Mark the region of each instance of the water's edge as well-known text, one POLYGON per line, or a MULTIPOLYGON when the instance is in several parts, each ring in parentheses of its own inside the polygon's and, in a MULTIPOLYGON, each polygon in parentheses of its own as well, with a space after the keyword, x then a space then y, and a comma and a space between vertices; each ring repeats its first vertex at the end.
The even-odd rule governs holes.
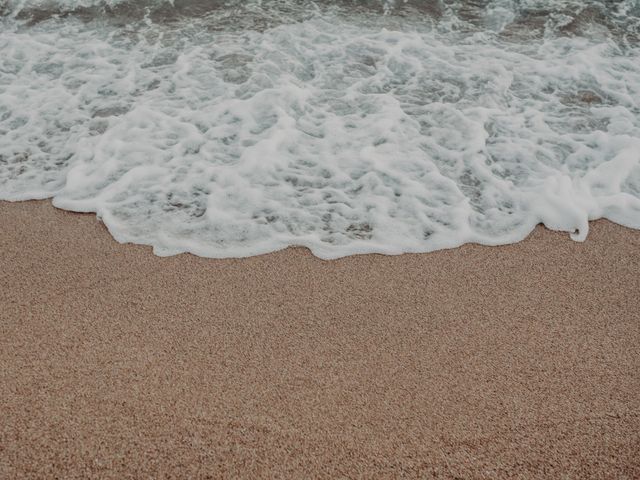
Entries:
POLYGON ((327 259, 362 253, 422 253, 472 243, 499 245, 521 241, 540 223, 582 242, 587 236, 589 221, 602 218, 640 230, 640 2, 636 0, 578 2, 573 0, 377 1, 239 1, 5 0, 0 6, 0 200, 51 199, 56 208, 97 214, 117 241, 151 245, 158 256, 188 252, 214 258, 253 256, 297 245, 327 259))

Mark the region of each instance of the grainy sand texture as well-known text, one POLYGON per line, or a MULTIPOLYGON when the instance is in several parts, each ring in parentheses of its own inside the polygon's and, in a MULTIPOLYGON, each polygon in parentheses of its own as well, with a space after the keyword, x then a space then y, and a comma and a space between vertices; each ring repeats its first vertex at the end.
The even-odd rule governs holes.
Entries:
POLYGON ((59 211, 45 202, 0 203, 0 478, 430 478, 640 478, 640 233, 603 221, 594 222, 587 242, 573 243, 566 235, 539 228, 523 243, 501 247, 468 246, 424 255, 358 256, 326 262, 299 248, 247 259, 214 260, 185 255, 159 259, 147 247, 117 244, 94 216, 59 211))

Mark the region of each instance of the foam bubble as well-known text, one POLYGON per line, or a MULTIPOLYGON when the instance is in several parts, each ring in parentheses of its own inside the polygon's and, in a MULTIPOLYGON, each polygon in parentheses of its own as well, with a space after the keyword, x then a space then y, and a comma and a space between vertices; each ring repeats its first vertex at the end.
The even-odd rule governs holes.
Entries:
MULTIPOLYGON (((209 257, 249 256, 293 245, 305 245, 323 259, 359 253, 425 252, 472 242, 494 245, 520 241, 539 223, 570 233, 575 240, 586 239, 589 220, 603 217, 633 228, 640 228, 640 50, 635 40, 639 22, 631 1, 599 18, 599 3, 555 2, 556 14, 541 20, 533 3, 496 0, 484 4, 411 2, 388 3, 386 16, 380 2, 339 2, 320 8, 293 2, 261 2, 211 8, 201 15, 178 15, 170 22, 148 13, 162 4, 149 2, 146 14, 127 22, 99 12, 88 16, 51 15, 35 23, 12 14, 0 20, 0 199, 15 200, 51 197, 58 208, 97 213, 117 240, 152 245, 157 254, 168 255, 186 251, 209 257)), ((72 1, 67 10, 106 4, 72 1)), ((34 11, 24 2, 11 5, 12 12, 34 11)))

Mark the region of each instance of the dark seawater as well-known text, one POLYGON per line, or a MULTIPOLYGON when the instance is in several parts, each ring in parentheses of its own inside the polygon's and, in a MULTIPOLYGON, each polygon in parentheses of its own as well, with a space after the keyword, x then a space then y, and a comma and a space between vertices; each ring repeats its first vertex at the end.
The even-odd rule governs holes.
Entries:
POLYGON ((552 0, 341 0, 320 2, 285 0, 174 0, 0 0, 0 199, 15 200, 50 197, 60 209, 97 212, 117 240, 153 245, 158 254, 189 252, 214 257, 255 255, 294 245, 306 245, 323 258, 370 252, 424 252, 471 242, 502 244, 521 240, 539 223, 570 233, 575 240, 586 239, 589 220, 604 217, 633 228, 640 228, 640 0, 600 1, 552 0))

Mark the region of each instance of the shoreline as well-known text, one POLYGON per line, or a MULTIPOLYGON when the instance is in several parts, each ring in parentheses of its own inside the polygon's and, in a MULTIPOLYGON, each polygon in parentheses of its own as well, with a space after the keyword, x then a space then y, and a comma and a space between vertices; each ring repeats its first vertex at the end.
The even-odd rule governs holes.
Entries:
POLYGON ((602 220, 591 222, 588 240, 577 244, 564 233, 538 228, 520 243, 494 247, 467 244, 455 249, 394 256, 368 254, 323 261, 301 247, 243 259, 209 259, 186 254, 169 257, 154 257, 150 247, 117 243, 95 216, 58 210, 46 201, 1 202, 0 385, 4 420, 0 424, 0 476, 8 478, 57 476, 114 478, 148 476, 213 477, 440 477, 484 478, 565 476, 634 478, 640 476, 640 351, 640 232, 602 220))

